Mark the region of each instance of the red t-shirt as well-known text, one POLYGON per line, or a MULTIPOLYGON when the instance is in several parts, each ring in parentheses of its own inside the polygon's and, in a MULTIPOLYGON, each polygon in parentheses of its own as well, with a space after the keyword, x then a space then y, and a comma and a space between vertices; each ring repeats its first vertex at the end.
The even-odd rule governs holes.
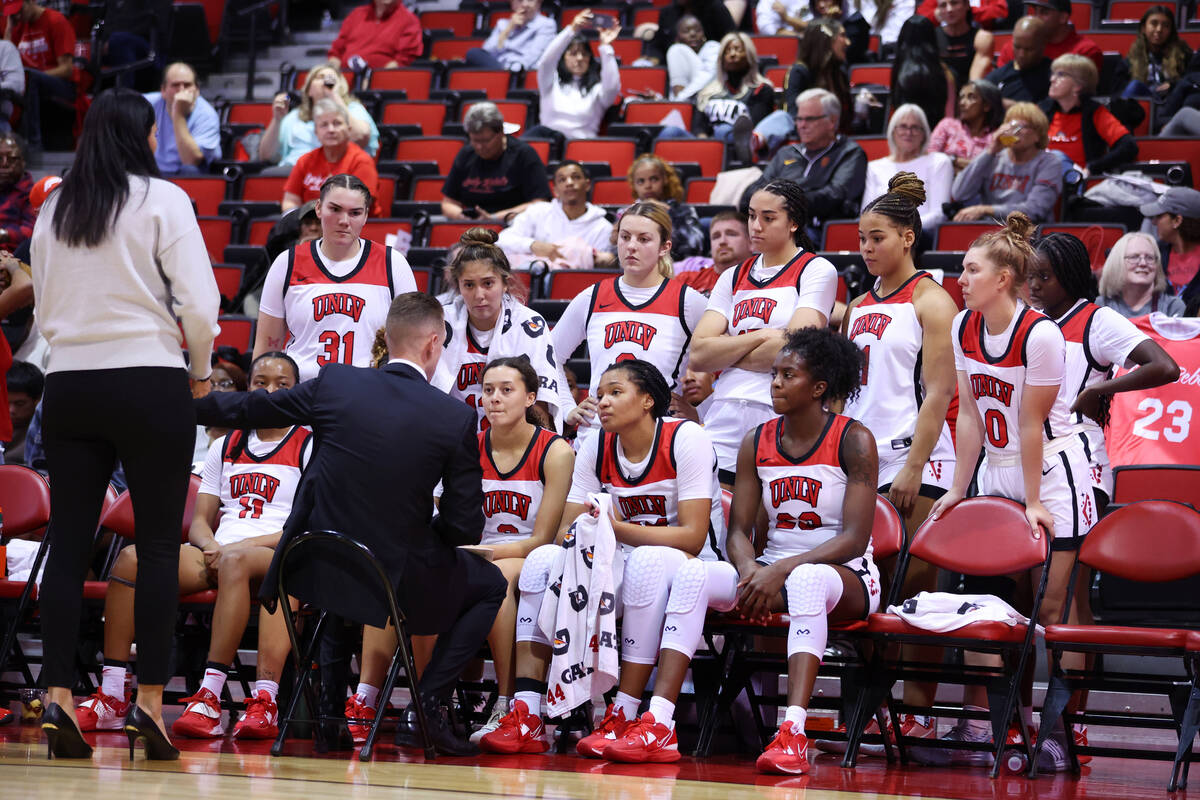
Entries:
MULTIPOLYGON (((1077 165, 1087 165, 1082 133, 1082 115, 1078 113, 1068 113, 1056 112, 1050 120, 1048 149, 1063 152, 1077 165)), ((1098 106, 1095 111, 1093 118, 1097 132, 1111 147, 1116 141, 1130 132, 1103 106, 1098 106)))
POLYGON ((46 71, 58 66, 59 58, 64 55, 73 57, 76 40, 75 32, 66 17, 56 10, 45 8, 36 19, 30 22, 18 22, 14 20, 10 39, 17 47, 24 66, 41 71, 46 71))
POLYGON ((374 69, 384 68, 390 61, 395 61, 401 66, 407 66, 422 53, 423 47, 421 26, 416 16, 398 1, 384 17, 377 17, 373 3, 356 8, 348 14, 328 52, 329 57, 339 59, 344 65, 351 56, 359 55, 374 69))
POLYGON ((370 214, 379 217, 381 212, 377 196, 378 190, 378 176, 374 161, 361 147, 351 142, 342 158, 334 163, 327 160, 323 148, 319 147, 300 157, 285 182, 284 191, 299 196, 302 203, 319 198, 321 184, 330 176, 346 173, 356 176, 365 183, 375 198, 370 214))
MULTIPOLYGON (((1085 56, 1092 60, 1099 72, 1103 73, 1103 51, 1093 40, 1081 37, 1071 24, 1069 36, 1057 43, 1047 43, 1045 47, 1045 56, 1051 60, 1068 53, 1073 53, 1085 56)), ((997 67, 1002 67, 1012 61, 1014 56, 1011 37, 1003 46, 997 59, 997 67)))

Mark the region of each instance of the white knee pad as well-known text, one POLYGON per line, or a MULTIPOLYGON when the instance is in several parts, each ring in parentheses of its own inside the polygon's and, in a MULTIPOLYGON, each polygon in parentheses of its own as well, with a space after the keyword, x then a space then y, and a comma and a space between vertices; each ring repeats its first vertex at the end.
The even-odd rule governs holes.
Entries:
POLYGON ((690 659, 701 641, 707 609, 713 607, 728 611, 736 602, 737 571, 727 563, 690 559, 679 568, 672 583, 664 624, 660 648, 680 652, 690 659))
POLYGON ((788 612, 792 615, 810 616, 819 614, 826 615, 833 610, 841 596, 842 588, 841 577, 833 566, 826 564, 802 564, 793 569, 785 581, 788 599, 788 612))
POLYGON ((689 559, 676 573, 672 583, 666 610, 668 614, 687 614, 700 605, 706 606, 708 572, 704 562, 699 559, 689 559))
POLYGON ((518 581, 518 587, 521 592, 544 592, 547 588, 549 581, 549 574, 556 558, 562 549, 558 546, 553 544, 538 546, 526 556, 518 581))
POLYGON ((668 597, 674 576, 688 559, 680 550, 661 546, 638 546, 627 558, 624 570, 622 593, 624 607, 622 625, 622 660, 643 664, 656 663, 668 597))

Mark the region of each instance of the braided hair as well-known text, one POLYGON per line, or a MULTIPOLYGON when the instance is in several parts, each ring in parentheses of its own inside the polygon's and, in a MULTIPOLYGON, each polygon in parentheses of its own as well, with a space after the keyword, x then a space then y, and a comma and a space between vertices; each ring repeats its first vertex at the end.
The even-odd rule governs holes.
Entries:
POLYGON ((650 412, 652 417, 656 420, 669 414, 671 399, 671 392, 666 380, 659 369, 647 361, 636 359, 615 362, 606 369, 603 374, 618 370, 625 371, 630 381, 643 393, 650 396, 654 402, 650 412))
POLYGON ((808 204, 803 190, 797 182, 785 179, 777 179, 771 181, 756 191, 765 192, 776 195, 783 200, 785 212, 789 220, 798 226, 793 236, 793 240, 796 245, 810 252, 815 252, 819 249, 807 234, 805 226, 811 217, 808 204))
POLYGON ((823 381, 828 385, 821 399, 825 403, 840 400, 853 400, 859 393, 862 370, 862 353, 856 345, 843 335, 828 328, 805 327, 786 331, 784 344, 779 353, 793 353, 804 362, 806 369, 814 381, 823 381))
MULTIPOLYGON (((294 385, 300 383, 300 373, 298 365, 292 357, 283 351, 267 351, 252 360, 248 374, 252 378, 255 368, 264 361, 277 359, 286 363, 291 369, 294 385)), ((228 456, 233 460, 237 460, 245 451, 249 436, 251 431, 242 429, 238 431, 241 435, 237 437, 228 456)))
POLYGON ((873 213, 889 218, 901 231, 909 229, 914 233, 914 243, 920 239, 922 232, 922 224, 918 208, 927 200, 923 181, 911 172, 902 171, 897 173, 889 180, 887 192, 873 200, 864 207, 862 214, 873 213))
POLYGON ((1067 294, 1075 300, 1082 299, 1094 302, 1098 294, 1098 286, 1091 268, 1090 256, 1085 245, 1076 237, 1068 233, 1056 232, 1038 237, 1033 244, 1036 253, 1042 261, 1049 264, 1057 280, 1067 294))

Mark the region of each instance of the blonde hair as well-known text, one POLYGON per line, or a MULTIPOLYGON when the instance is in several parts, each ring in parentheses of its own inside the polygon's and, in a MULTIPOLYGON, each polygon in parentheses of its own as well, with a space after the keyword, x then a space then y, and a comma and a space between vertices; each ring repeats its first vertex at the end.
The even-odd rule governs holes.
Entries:
POLYGON ((1044 112, 1035 104, 1028 102, 1018 102, 1009 107, 1004 117, 1004 124, 1014 120, 1019 120, 1031 126, 1038 133, 1037 147, 1044 150, 1049 144, 1049 122, 1044 112))
POLYGON ((353 98, 350 94, 349 87, 341 70, 328 63, 323 63, 313 67, 308 71, 304 85, 302 89, 300 104, 298 108, 298 117, 305 122, 313 121, 313 100, 309 93, 310 86, 316 81, 318 75, 327 70, 332 71, 336 77, 336 83, 335 92, 347 106, 353 98))
POLYGON ((1051 65, 1052 72, 1061 72, 1067 75, 1081 86, 1081 93, 1088 96, 1093 95, 1096 90, 1099 78, 1098 70, 1090 58, 1076 53, 1068 53, 1055 58, 1051 65))
POLYGON ((724 90, 728 77, 724 67, 723 58, 728 47, 736 40, 741 41, 746 55, 748 67, 741 88, 753 90, 764 83, 773 86, 760 72, 756 47, 748 34, 741 32, 731 32, 721 39, 716 60, 716 73, 714 79, 697 93, 695 101, 696 108, 703 109, 710 99, 724 90))
MULTIPOLYGON (((639 201, 631 205, 623 212, 616 229, 619 233, 621 223, 630 216, 641 216, 649 219, 659 228, 660 238, 660 247, 664 244, 670 242, 673 229, 668 207, 665 203, 658 201, 639 201)), ((660 276, 667 280, 673 279, 675 274, 669 247, 667 252, 658 259, 656 266, 656 270, 660 276)))
POLYGON ((656 166, 661 172, 663 176, 663 190, 665 199, 670 199, 681 203, 684 198, 684 189, 678 174, 672 165, 653 153, 645 153, 634 160, 628 169, 626 177, 632 196, 637 197, 634 182, 634 175, 637 170, 649 164, 656 166))
POLYGON ((1030 265, 1037 257, 1030 241, 1035 228, 1034 224, 1027 215, 1019 211, 1013 211, 1008 214, 1004 227, 997 231, 991 231, 983 234, 971 244, 970 249, 982 249, 987 257, 1000 269, 1006 269, 1012 273, 1013 279, 1009 292, 1015 297, 1019 289, 1026 281, 1030 265))
POLYGON ((1135 239, 1141 239, 1149 245, 1153 254, 1156 275, 1153 293, 1159 295, 1166 291, 1167 282, 1161 259, 1161 255, 1157 242, 1150 234, 1139 232, 1132 232, 1124 235, 1113 245, 1104 263, 1099 281, 1099 295, 1105 297, 1116 297, 1120 295, 1126 282, 1127 272, 1124 259, 1129 243, 1135 239))

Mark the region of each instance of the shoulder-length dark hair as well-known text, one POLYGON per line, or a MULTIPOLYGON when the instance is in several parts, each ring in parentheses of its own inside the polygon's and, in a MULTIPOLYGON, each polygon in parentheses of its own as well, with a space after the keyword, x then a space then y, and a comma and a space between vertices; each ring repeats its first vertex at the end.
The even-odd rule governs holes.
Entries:
POLYGON ((1174 11, 1166 5, 1156 5, 1146 10, 1140 18, 1137 35, 1127 57, 1131 75, 1137 80, 1142 81, 1148 80, 1150 48, 1144 32, 1145 23, 1149 17, 1155 14, 1165 16, 1169 20, 1171 32, 1163 46, 1161 57, 1164 76, 1170 81, 1177 81, 1187 70, 1187 66, 1192 54, 1190 46, 1182 40, 1178 33, 1174 11))
POLYGON ((588 40, 579 34, 572 38, 567 47, 557 66, 557 73, 560 84, 568 87, 574 80, 574 76, 566 69, 565 58, 566 52, 577 45, 582 46, 587 52, 589 59, 589 64, 587 70, 581 78, 580 91, 585 94, 600 81, 601 64, 599 60, 594 53, 588 40))
POLYGON ((128 200, 130 176, 156 177, 160 174, 148 140, 155 123, 154 107, 137 92, 121 87, 102 92, 93 103, 84 121, 73 164, 59 188, 52 221, 54 236, 72 246, 97 246, 106 239, 115 220, 128 200))

